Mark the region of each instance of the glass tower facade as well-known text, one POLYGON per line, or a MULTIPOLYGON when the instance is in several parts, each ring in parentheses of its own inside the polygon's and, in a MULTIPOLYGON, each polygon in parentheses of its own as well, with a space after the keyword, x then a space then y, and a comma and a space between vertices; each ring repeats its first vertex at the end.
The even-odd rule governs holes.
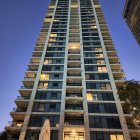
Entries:
POLYGON ((128 26, 133 34, 139 45, 140 47, 140 1, 138 0, 126 0, 125 7, 124 5, 123 17, 125 20, 128 26))
POLYGON ((15 101, 17 106, 11 113, 13 120, 10 126, 5 127, 9 135, 9 140, 38 140, 40 131, 46 119, 49 119, 51 128, 51 140, 131 140, 130 134, 136 132, 132 129, 130 132, 127 125, 126 116, 123 111, 122 107, 117 95, 117 89, 124 81, 124 74, 115 49, 100 6, 98 0, 51 0, 48 10, 45 18, 30 61, 23 84, 19 91, 20 95, 15 101))

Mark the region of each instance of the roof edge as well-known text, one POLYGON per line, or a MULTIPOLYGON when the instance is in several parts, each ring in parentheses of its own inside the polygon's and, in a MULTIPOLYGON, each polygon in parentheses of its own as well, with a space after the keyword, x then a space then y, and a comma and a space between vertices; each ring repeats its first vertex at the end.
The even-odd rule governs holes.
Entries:
POLYGON ((130 1, 131 0, 126 0, 123 12, 122 16, 123 16, 124 19, 126 16, 127 11, 128 9, 128 5, 130 1))

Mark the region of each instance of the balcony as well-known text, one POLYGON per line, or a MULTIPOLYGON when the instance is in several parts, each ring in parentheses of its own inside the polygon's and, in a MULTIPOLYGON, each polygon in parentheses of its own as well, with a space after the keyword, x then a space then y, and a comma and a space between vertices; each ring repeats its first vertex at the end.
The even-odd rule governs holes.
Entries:
POLYGON ((83 93, 66 93, 66 99, 79 99, 83 97, 82 94, 83 93))
POLYGON ((15 101, 16 105, 20 108, 27 108, 29 101, 30 97, 27 96, 27 97, 18 96, 16 100, 15 101))
POLYGON ((75 66, 77 65, 69 66, 68 64, 67 68, 70 69, 81 69, 81 66, 75 66))
POLYGON ((13 111, 11 112, 26 112, 28 110, 25 108, 22 109, 18 108, 13 108, 13 111))
POLYGON ((66 77, 71 78, 69 77, 76 78, 77 76, 77 78, 81 77, 81 76, 80 72, 79 74, 75 73, 70 73, 66 75, 68 76, 66 77))
POLYGON ((77 82, 73 83, 68 83, 67 81, 67 86, 82 86, 82 83, 75 83, 77 82))
POLYGON ((35 79, 36 78, 27 78, 26 76, 25 80, 22 81, 24 86, 31 87, 34 85, 35 79))
POLYGON ((79 62, 81 60, 80 56, 75 56, 73 57, 68 57, 68 61, 74 61, 75 63, 75 61, 79 62))
POLYGON ((31 63, 31 61, 28 65, 29 70, 28 68, 27 71, 38 71, 39 65, 39 63, 31 63))
POLYGON ((81 68, 81 62, 68 62, 67 68, 81 68))
POLYGON ((17 121, 19 120, 22 121, 20 120, 24 121, 25 115, 27 113, 23 112, 11 112, 10 115, 12 116, 13 120, 17 120, 17 121))
POLYGON ((10 133, 10 134, 13 133, 11 134, 20 133, 23 123, 24 122, 17 121, 19 122, 16 122, 12 121, 14 122, 10 121, 9 122, 8 121, 9 125, 5 127, 6 131, 10 133))
POLYGON ((67 99, 66 102, 65 106, 65 110, 72 111, 70 112, 74 111, 78 110, 76 111, 80 110, 78 111, 83 110, 83 100, 75 99, 67 99))
POLYGON ((67 78, 67 86, 82 86, 82 82, 81 78, 67 78))
POLYGON ((31 60, 30 64, 39 64, 40 63, 41 57, 32 57, 30 58, 31 60))
POLYGON ((79 113, 78 114, 76 113, 66 113, 65 116, 65 124, 64 122, 65 127, 70 126, 78 126, 81 125, 79 126, 84 125, 84 118, 83 114, 79 113))

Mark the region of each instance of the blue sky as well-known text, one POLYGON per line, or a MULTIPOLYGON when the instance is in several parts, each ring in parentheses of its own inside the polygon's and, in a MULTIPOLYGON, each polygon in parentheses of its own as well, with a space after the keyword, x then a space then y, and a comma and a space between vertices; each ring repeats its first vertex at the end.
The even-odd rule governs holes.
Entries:
MULTIPOLYGON (((3 127, 9 123, 7 122, 12 120, 9 113, 15 107, 14 101, 19 94, 18 90, 22 84, 22 81, 25 75, 25 72, 33 50, 38 35, 47 9, 48 4, 49 0, 0 0, 0 60, 0 66, 1 64, 0 73, 0 132, 5 128, 3 127)), ((125 0, 100 0, 105 17, 111 33, 112 37, 125 72, 126 72, 126 79, 133 79, 140 80, 140 74, 139 76, 140 66, 140 48, 136 42, 122 17, 122 13, 125 0)))

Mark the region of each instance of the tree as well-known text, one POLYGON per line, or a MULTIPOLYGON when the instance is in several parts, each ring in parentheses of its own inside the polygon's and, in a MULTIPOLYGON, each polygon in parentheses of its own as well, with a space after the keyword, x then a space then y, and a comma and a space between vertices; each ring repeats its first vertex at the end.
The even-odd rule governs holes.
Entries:
POLYGON ((127 108, 128 113, 129 111, 131 115, 132 113, 132 117, 128 119, 130 120, 128 121, 132 121, 131 122, 135 127, 140 128, 140 81, 131 80, 129 81, 125 81, 121 87, 119 87, 118 92, 119 97, 120 99, 123 103, 123 106, 126 110, 127 108))
POLYGON ((2 131, 4 132, 0 132, 0 140, 7 140, 7 135, 6 131, 2 131))

